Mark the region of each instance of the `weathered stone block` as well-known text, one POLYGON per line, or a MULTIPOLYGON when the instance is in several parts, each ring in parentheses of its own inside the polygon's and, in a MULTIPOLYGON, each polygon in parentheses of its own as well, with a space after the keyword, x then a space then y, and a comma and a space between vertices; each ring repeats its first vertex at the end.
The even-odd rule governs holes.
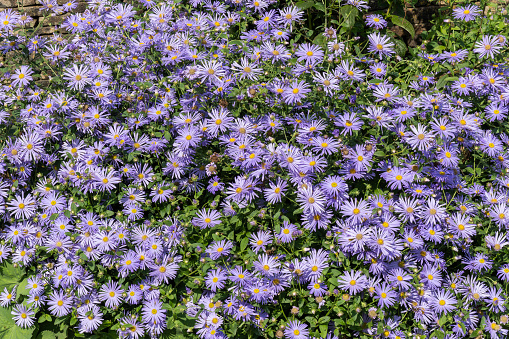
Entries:
POLYGON ((65 15, 55 16, 51 16, 44 19, 44 21, 43 22, 41 17, 40 21, 41 21, 43 26, 50 26, 59 25, 63 23, 64 21, 70 14, 63 14, 65 15))

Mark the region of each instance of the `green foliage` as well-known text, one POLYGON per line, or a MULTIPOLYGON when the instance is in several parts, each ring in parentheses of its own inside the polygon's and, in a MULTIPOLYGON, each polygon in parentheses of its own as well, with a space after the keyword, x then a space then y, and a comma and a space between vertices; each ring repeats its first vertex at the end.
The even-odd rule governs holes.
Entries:
POLYGON ((13 319, 12 320, 13 315, 11 313, 11 308, 6 308, 0 307, 0 339, 24 339, 31 338, 33 333, 35 329, 33 328, 23 329, 16 325, 13 319))

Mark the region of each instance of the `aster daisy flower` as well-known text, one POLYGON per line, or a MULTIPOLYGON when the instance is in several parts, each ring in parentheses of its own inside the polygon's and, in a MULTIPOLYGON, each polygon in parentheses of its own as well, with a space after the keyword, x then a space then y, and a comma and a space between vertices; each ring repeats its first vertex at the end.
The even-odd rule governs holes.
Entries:
POLYGON ((368 49, 371 52, 380 54, 378 57, 389 56, 395 53, 393 48, 394 44, 390 42, 390 38, 377 32, 376 32, 369 35, 368 36, 369 41, 370 45, 368 49))
POLYGON ((27 307, 23 305, 16 305, 11 312, 11 313, 14 317, 13 318, 17 325, 23 328, 26 328, 30 327, 34 324, 35 314, 31 307, 27 307))
POLYGON ((11 84, 13 86, 19 86, 17 87, 27 86, 33 78, 32 76, 33 72, 32 68, 29 66, 24 65, 15 71, 13 75, 11 75, 11 79, 13 80, 11 84))
POLYGON ((80 91, 87 85, 91 84, 92 80, 90 74, 90 70, 88 66, 82 65, 73 64, 71 68, 66 70, 63 75, 64 79, 69 81, 68 86, 72 89, 80 91))
POLYGON ((371 14, 366 16, 366 22, 367 26, 376 28, 377 29, 382 29, 386 27, 387 26, 387 22, 381 15, 377 14, 371 14))
POLYGON ((35 212, 37 205, 36 200, 29 194, 26 195, 22 192, 21 196, 17 196, 12 200, 8 204, 7 209, 13 213, 14 213, 15 218, 20 219, 27 219, 31 217, 35 212))
POLYGON ((458 7, 454 9, 452 14, 455 19, 457 19, 465 21, 471 21, 476 19, 476 17, 480 16, 481 12, 480 8, 478 6, 471 4, 467 5, 458 7))
POLYGON ((285 328, 284 335, 285 333, 286 338, 291 339, 308 339, 309 331, 307 328, 308 326, 304 324, 297 320, 293 320, 288 323, 285 328))
POLYGON ((495 36, 483 35, 482 40, 475 43, 475 47, 473 51, 478 54, 480 58, 487 57, 494 59, 495 55, 499 53, 502 47, 499 44, 499 39, 495 36))

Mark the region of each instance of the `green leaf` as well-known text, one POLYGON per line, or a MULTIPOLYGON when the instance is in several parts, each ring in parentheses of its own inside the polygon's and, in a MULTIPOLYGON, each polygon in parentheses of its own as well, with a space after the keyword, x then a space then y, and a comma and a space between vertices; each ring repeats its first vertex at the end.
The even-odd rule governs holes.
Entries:
POLYGON ((307 0, 309 1, 300 1, 296 3, 296 6, 299 8, 304 10, 314 6, 315 4, 316 3, 312 0, 307 0))
POLYGON ((313 44, 319 45, 323 47, 326 45, 326 41, 325 37, 321 34, 320 34, 316 36, 313 41, 313 44))
POLYGON ((346 6, 341 7, 340 12, 344 20, 343 25, 344 26, 348 28, 350 28, 354 26, 356 17, 359 13, 358 9, 354 6, 350 5, 346 5, 346 6))
POLYGON ((447 322, 447 318, 445 313, 439 320, 439 322, 438 322, 440 327, 441 327, 447 322))
POLYGON ((0 291, 2 291, 6 288, 10 290, 21 281, 23 280, 24 273, 25 273, 23 269, 19 268, 15 268, 12 264, 8 263, 0 269, 0 291))
POLYGON ((233 40, 228 43, 230 45, 238 45, 242 46, 245 44, 240 40, 233 40))
POLYGON ((48 330, 47 330, 40 332, 37 337, 37 339, 53 339, 57 338, 55 334, 55 333, 52 332, 48 330))
POLYGON ((399 26, 407 31, 412 37, 413 39, 415 36, 415 32, 414 28, 411 23, 407 20, 401 17, 395 15, 391 15, 391 20, 393 24, 399 26))
POLYGON ((398 39, 391 39, 393 38, 389 39, 395 44, 395 50, 398 55, 402 57, 407 53, 408 49, 405 43, 402 41, 398 39))
POLYGON ((325 6, 322 3, 316 2, 314 5, 315 8, 323 12, 326 12, 325 6))
POLYGON ((241 242, 240 247, 241 251, 245 250, 249 242, 249 238, 246 234, 246 237, 243 238, 241 242))
POLYGON ((0 339, 22 339, 31 338, 34 328, 24 329, 16 325, 14 320, 12 319, 13 315, 11 313, 11 308, 0 308, 0 339))
POLYGON ((447 84, 447 83, 458 80, 458 77, 448 77, 444 74, 443 76, 438 79, 436 86, 437 89, 440 89, 446 86, 447 84))
POLYGON ((28 283, 28 278, 25 278, 19 285, 17 289, 17 295, 28 295, 29 291, 29 289, 26 289, 26 287, 28 283))
POLYGON ((319 325, 320 333, 323 338, 325 338, 327 335, 328 329, 328 325, 319 325))

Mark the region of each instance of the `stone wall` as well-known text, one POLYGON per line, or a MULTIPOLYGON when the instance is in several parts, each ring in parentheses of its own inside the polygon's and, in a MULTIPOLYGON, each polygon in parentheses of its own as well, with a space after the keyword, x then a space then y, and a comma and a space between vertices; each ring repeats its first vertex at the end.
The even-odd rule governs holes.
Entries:
MULTIPOLYGON (((0 0, 0 11, 7 9, 11 9, 18 10, 20 13, 28 15, 34 19, 29 25, 31 27, 39 27, 37 31, 39 35, 50 35, 58 31, 57 30, 56 26, 60 25, 70 13, 66 13, 61 15, 52 15, 47 11, 39 11, 43 6, 36 0, 0 0)), ((79 0, 78 5, 72 12, 82 12, 87 8, 87 3, 83 0, 79 0)), ((63 0, 57 0, 58 4, 62 5, 68 1, 63 0)))

